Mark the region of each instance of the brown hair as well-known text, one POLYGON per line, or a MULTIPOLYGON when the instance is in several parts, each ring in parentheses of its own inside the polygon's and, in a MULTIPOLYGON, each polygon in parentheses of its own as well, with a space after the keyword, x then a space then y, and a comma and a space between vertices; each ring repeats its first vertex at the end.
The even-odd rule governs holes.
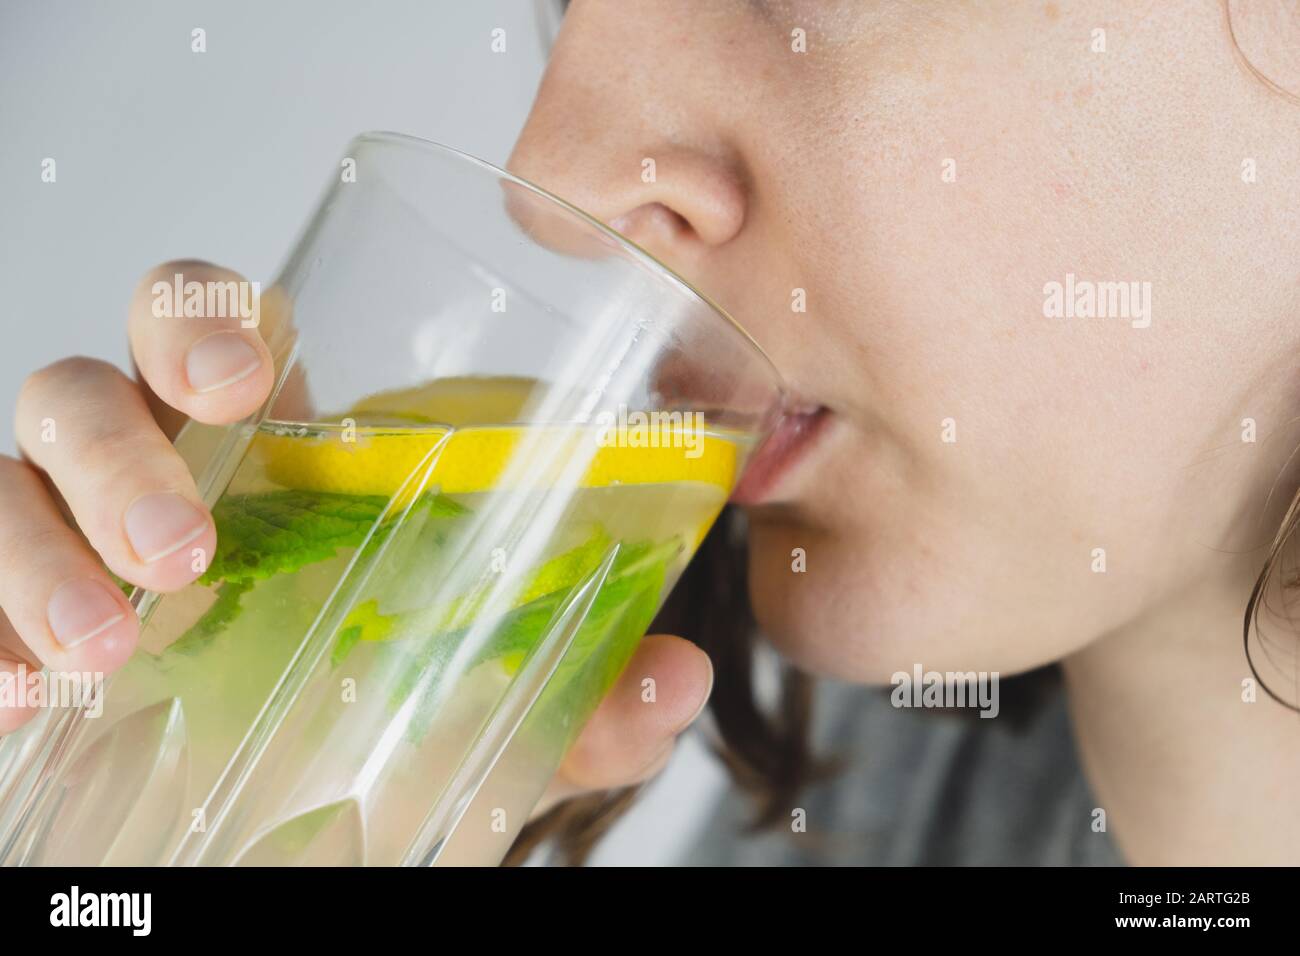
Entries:
POLYGON ((1300 493, 1293 501, 1271 546, 1247 607, 1244 628, 1244 650, 1252 673, 1261 688, 1276 701, 1289 709, 1300 711, 1300 671, 1296 635, 1300 633, 1300 564, 1295 553, 1295 545, 1300 542, 1300 493), (1281 633, 1281 640, 1274 635, 1274 624, 1281 633))

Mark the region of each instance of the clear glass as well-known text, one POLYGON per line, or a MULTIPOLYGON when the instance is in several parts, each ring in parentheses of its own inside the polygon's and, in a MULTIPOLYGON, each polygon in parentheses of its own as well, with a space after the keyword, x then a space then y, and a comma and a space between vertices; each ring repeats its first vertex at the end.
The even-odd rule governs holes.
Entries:
POLYGON ((0 742, 0 862, 11 865, 373 865, 496 864, 506 852, 577 734, 621 670, 728 495, 749 455, 781 412, 782 385, 764 354, 732 320, 647 254, 576 209, 505 172, 446 147, 381 132, 355 139, 281 275, 261 299, 261 329, 277 360, 277 386, 261 412, 230 428, 188 425, 176 440, 217 520, 219 547, 199 582, 170 595, 133 594, 145 622, 139 651, 107 685, 101 717, 82 710, 44 711, 32 725, 0 742))

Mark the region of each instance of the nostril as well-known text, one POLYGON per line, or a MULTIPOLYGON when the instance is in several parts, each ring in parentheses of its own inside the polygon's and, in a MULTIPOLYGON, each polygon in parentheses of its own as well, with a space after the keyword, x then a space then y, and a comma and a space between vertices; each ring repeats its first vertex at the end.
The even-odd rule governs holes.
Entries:
POLYGON ((641 205, 608 221, 610 227, 650 251, 667 250, 684 237, 694 231, 691 225, 685 218, 661 203, 655 202, 641 205))

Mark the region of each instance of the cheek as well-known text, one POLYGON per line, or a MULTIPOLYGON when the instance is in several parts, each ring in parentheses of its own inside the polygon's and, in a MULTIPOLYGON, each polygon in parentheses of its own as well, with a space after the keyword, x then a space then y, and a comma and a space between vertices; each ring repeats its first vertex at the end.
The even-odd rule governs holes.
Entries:
MULTIPOLYGON (((1211 571, 1236 505, 1230 485, 1198 462, 1220 446, 1240 447, 1237 425, 1258 403, 1239 408, 1224 382, 1251 381, 1256 358, 1242 353, 1240 315, 1260 311, 1231 246, 1239 214, 1212 197, 1240 195, 1212 181, 1171 190, 1168 167, 1147 161, 1158 143, 1178 142, 1181 155, 1203 156, 1223 131, 1195 123, 1201 89, 1193 57, 1154 87, 1142 66, 1135 82, 1092 83, 1068 56, 1038 66, 1051 83, 1027 82, 1006 90, 991 114, 967 91, 994 88, 1001 62, 972 47, 968 56, 946 58, 992 72, 923 82, 885 76, 864 90, 858 116, 821 126, 840 131, 793 186, 773 234, 793 222, 790 281, 772 281, 765 302, 782 302, 790 286, 808 287, 807 321, 765 325, 774 352, 856 428, 862 446, 819 464, 822 483, 805 496, 810 522, 759 517, 752 526, 751 567, 754 605, 772 640, 797 663, 818 673, 877 682, 912 664, 1012 672, 1064 656, 1211 571), (1094 282, 1139 284, 1143 308, 1094 319, 1051 317, 1044 288, 1073 276, 1094 282), (792 548, 806 549, 806 572, 791 570, 792 548), (946 420, 954 422, 956 443, 940 444, 946 420), (955 157, 954 176, 945 180, 944 158, 955 157)), ((772 260, 742 271, 746 279, 781 273, 772 260)), ((1195 36, 1221 45, 1217 20, 1195 36)), ((1215 77, 1232 66, 1210 59, 1205 68, 1215 77)), ((1237 169, 1231 157, 1219 157, 1214 169, 1237 169)), ((1057 40, 1075 50, 1077 30, 1057 40)))

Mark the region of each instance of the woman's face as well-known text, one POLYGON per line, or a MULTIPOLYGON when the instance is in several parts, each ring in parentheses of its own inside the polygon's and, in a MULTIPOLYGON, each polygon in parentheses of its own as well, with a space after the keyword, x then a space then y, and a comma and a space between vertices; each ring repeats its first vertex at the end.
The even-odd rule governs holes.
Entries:
POLYGON ((828 408, 828 418, 760 504, 749 506, 752 593, 761 624, 784 653, 814 672, 877 681, 902 668, 1017 671, 1062 656, 1192 590, 1212 587, 1246 569, 1240 554, 1272 538, 1260 507, 1293 448, 1300 320, 1300 107, 1270 91, 1238 62, 1217 3, 827 0, 575 0, 510 167, 619 227, 728 308, 758 339, 801 400, 828 408), (806 552, 806 572, 792 571, 792 550, 806 552), (807 311, 794 311, 795 290, 804 290, 807 311))

